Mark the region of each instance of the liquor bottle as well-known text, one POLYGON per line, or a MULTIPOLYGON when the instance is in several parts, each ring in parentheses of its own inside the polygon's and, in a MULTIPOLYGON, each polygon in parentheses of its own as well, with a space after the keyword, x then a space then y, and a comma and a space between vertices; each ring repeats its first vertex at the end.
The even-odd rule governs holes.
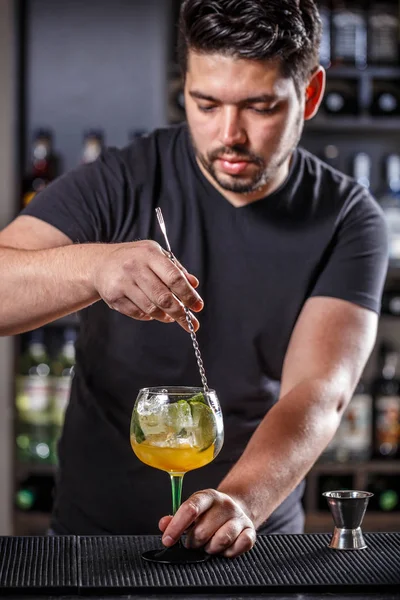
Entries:
POLYGON ((371 3, 368 13, 368 59, 370 63, 378 65, 396 65, 399 61, 399 8, 397 0, 378 0, 380 1, 371 3))
POLYGON ((382 298, 382 315, 389 315, 397 317, 400 316, 400 293, 395 291, 384 291, 382 298))
POLYGON ((319 59, 320 63, 323 67, 328 68, 331 64, 331 11, 330 4, 329 0, 321 0, 318 4, 319 8, 319 12, 322 24, 322 36, 321 40, 320 49, 319 59))
POLYGON ((394 82, 389 81, 375 80, 373 84, 372 100, 369 108, 369 112, 372 116, 379 117, 400 116, 400 87, 394 82))
POLYGON ((15 494, 15 506, 20 510, 26 512, 36 511, 38 512, 47 513, 51 512, 53 503, 54 478, 50 475, 42 474, 37 474, 26 477, 19 485, 15 494))
POLYGON ((392 345, 386 342, 382 342, 379 348, 378 361, 379 371, 379 375, 374 381, 372 385, 373 395, 373 445, 374 457, 380 459, 395 458, 399 456, 400 444, 400 382, 396 377, 396 370, 398 359, 398 352, 392 345))
POLYGON ((369 504, 369 510, 387 513, 400 511, 400 480, 398 475, 371 473, 368 478, 367 490, 375 494, 371 498, 369 504))
POLYGON ((353 163, 353 175, 357 182, 368 189, 370 188, 371 172, 371 158, 367 153, 363 152, 359 152, 354 156, 353 163))
POLYGON ((377 197, 383 210, 386 220, 388 228, 389 246, 389 257, 392 262, 400 260, 400 155, 396 154, 389 154, 386 159, 386 187, 384 192, 377 197))
POLYGON ((69 401, 72 380, 74 372, 75 358, 75 345, 77 334, 75 328, 65 328, 63 338, 63 344, 57 356, 51 365, 51 369, 53 380, 52 421, 56 428, 61 428, 63 424, 65 411, 69 401))
POLYGON ((357 386, 352 398, 342 417, 337 433, 337 439, 335 460, 339 462, 366 461, 369 459, 372 453, 372 397, 365 382, 361 380, 357 386))
POLYGON ((52 147, 52 135, 50 131, 42 129, 35 132, 33 140, 31 162, 30 171, 24 179, 22 186, 22 194, 23 192, 22 203, 23 207, 27 206, 37 193, 43 189, 56 176, 56 162, 52 147))
POLYGON ((84 134, 82 152, 82 163, 87 164, 93 162, 98 158, 102 151, 104 142, 104 138, 103 133, 99 130, 89 130, 84 134))
POLYGON ((322 108, 328 115, 343 116, 351 116, 359 114, 358 92, 356 83, 350 80, 349 81, 330 78, 327 82, 326 89, 322 102, 322 108))
POLYGON ((332 60, 333 64, 338 65, 342 64, 355 66, 361 69, 365 68, 367 64, 367 17, 363 0, 334 0, 332 14, 332 60))
POLYGON ((169 123, 174 124, 180 123, 186 119, 186 114, 184 92, 184 88, 181 76, 179 75, 175 75, 169 79, 168 84, 167 118, 169 123))
POLYGON ((329 165, 334 168, 339 169, 340 167, 340 152, 338 147, 334 144, 326 144, 320 153, 320 158, 329 165))
POLYGON ((44 333, 42 329, 37 329, 30 334, 26 351, 20 356, 18 374, 16 378, 16 407, 17 415, 16 434, 17 458, 22 461, 45 463, 52 463, 51 440, 50 404, 51 400, 50 361, 44 342, 44 333))

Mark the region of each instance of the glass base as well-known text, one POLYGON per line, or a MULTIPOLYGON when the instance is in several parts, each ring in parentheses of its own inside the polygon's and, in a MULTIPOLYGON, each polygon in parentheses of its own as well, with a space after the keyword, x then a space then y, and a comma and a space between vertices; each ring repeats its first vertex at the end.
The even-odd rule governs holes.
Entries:
POLYGON ((182 564, 199 563, 207 561, 211 556, 202 549, 190 549, 178 545, 168 548, 151 550, 143 553, 142 558, 147 561, 169 564, 182 564))

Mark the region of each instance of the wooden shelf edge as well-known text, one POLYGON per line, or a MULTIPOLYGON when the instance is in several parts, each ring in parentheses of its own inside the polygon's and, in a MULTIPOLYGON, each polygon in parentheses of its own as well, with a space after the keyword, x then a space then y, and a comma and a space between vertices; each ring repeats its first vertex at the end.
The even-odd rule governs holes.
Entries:
POLYGON ((381 134, 382 131, 396 133, 400 131, 400 117, 374 117, 356 116, 342 117, 333 115, 329 117, 318 116, 306 123, 304 129, 304 134, 322 131, 329 131, 341 133, 348 135, 349 131, 357 131, 357 133, 371 133, 375 132, 381 134))
MULTIPOLYGON (((371 511, 365 515, 362 526, 363 533, 372 532, 400 532, 400 512, 387 513, 373 512, 371 511)), ((305 529, 306 533, 328 532, 332 532, 334 526, 332 518, 329 512, 315 511, 311 512, 306 512, 305 529)))
POLYGON ((400 461, 396 460, 386 461, 372 460, 364 463, 362 462, 336 463, 336 462, 317 463, 313 466, 308 475, 341 474, 350 474, 363 472, 365 473, 394 474, 400 473, 400 461))

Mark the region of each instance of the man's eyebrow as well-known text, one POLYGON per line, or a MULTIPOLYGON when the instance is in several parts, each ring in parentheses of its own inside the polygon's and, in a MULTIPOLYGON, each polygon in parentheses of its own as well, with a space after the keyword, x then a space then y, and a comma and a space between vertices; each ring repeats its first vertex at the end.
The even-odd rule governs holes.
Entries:
MULTIPOLYGON (((244 99, 238 102, 238 104, 255 103, 270 103, 276 101, 277 97, 274 95, 266 94, 262 94, 262 95, 244 98, 244 99)), ((193 90, 188 93, 193 98, 217 103, 221 101, 212 96, 208 95, 196 90, 193 90)))

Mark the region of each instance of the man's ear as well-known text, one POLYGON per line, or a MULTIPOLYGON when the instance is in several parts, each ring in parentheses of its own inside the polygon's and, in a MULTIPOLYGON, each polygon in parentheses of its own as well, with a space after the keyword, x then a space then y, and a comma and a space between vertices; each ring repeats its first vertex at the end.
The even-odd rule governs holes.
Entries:
POLYGON ((306 93, 306 98, 304 114, 304 119, 309 120, 315 116, 321 103, 325 90, 326 74, 325 69, 320 65, 313 73, 307 85, 305 93, 306 93))

